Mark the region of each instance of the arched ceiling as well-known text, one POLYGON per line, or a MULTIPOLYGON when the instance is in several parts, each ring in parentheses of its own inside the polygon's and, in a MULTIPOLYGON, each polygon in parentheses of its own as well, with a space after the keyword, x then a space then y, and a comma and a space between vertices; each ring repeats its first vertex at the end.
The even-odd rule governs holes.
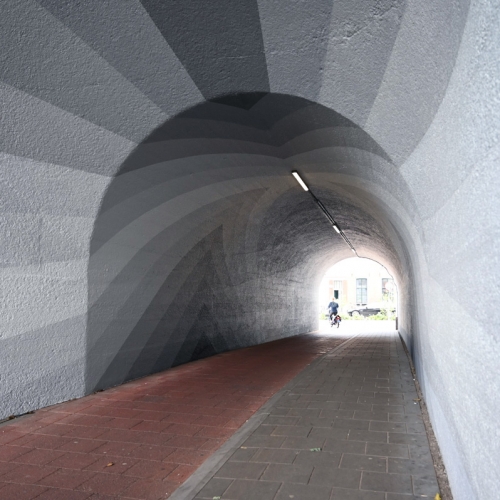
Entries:
POLYGON ((492 215, 498 176, 493 174, 498 142, 497 30, 498 9, 492 1, 317 0, 313 2, 262 0, 209 2, 162 0, 13 0, 0 6, 0 72, 2 192, 2 310, 5 323, 1 336, 0 365, 5 414, 19 413, 220 351, 311 330, 316 312, 313 290, 325 269, 352 253, 289 173, 297 169, 343 228, 359 255, 381 261, 397 279, 401 288, 400 332, 411 348, 438 434, 448 443, 460 443, 461 456, 447 447, 451 474, 467 499, 479 490, 477 477, 490 473, 474 465, 474 445, 467 436, 467 416, 485 414, 478 397, 464 403, 453 388, 468 386, 494 372, 496 328, 479 320, 493 308, 493 293, 464 312, 459 306, 465 288, 474 298, 495 287, 493 278, 476 279, 488 275, 497 219, 492 215), (470 363, 458 348, 444 361, 435 357, 451 333, 439 316, 442 309, 455 311, 454 343, 483 361, 470 363), (474 346, 463 325, 473 325, 483 341, 474 346), (471 238, 471 216, 481 236, 471 238), (462 368, 472 366, 472 379, 462 368))

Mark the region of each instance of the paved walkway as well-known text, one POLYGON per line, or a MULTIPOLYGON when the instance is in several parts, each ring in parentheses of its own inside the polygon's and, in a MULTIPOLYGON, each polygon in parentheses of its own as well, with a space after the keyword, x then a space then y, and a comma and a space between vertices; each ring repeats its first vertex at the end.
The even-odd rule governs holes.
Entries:
POLYGON ((275 393, 312 361, 343 341, 341 337, 304 335, 226 353, 185 365, 77 400, 56 405, 0 425, 0 500, 39 500, 154 499, 166 498, 239 428, 275 393))
POLYGON ((404 500, 428 498, 434 499, 439 490, 409 364, 398 336, 394 332, 371 336, 359 336, 347 345, 324 357, 303 371, 270 409, 266 418, 241 444, 215 473, 204 487, 196 488, 196 500, 220 498, 224 500, 334 500, 404 500))
POLYGON ((159 499, 284 500, 384 500, 434 498, 438 488, 408 361, 396 333, 359 336, 341 345, 347 339, 330 335, 306 335, 227 353, 186 365, 100 393, 43 410, 0 427, 0 499, 70 500, 75 499, 159 499))

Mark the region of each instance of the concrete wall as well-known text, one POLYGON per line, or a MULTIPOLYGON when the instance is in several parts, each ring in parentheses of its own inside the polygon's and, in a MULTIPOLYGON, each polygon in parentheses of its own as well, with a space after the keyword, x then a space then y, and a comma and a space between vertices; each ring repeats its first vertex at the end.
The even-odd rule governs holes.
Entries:
POLYGON ((0 6, 0 190, 0 315, 0 417, 61 401, 213 353, 307 331, 315 327, 317 287, 328 267, 351 254, 289 173, 297 168, 341 225, 361 256, 379 260, 399 282, 401 333, 411 349, 457 499, 496 498, 499 440, 492 439, 497 427, 499 379, 498 316, 498 177, 500 105, 499 4, 493 1, 450 1, 355 0, 303 2, 252 1, 180 2, 121 0, 66 2, 55 0, 12 0, 0 6))

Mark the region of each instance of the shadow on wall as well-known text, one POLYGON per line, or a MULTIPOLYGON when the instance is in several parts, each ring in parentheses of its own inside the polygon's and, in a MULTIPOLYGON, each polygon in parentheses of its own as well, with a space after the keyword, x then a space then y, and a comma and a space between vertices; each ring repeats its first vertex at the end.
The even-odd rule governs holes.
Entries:
MULTIPOLYGON (((312 295, 318 270, 337 251, 341 256, 345 249, 335 238, 326 221, 288 174, 293 167, 307 169, 310 164, 325 172, 339 172, 348 166, 352 175, 370 178, 377 169, 388 172, 387 179, 400 175, 383 149, 359 127, 336 112, 301 98, 275 94, 252 93, 221 97, 185 111, 156 129, 125 161, 104 198, 93 233, 88 277, 89 301, 87 340, 86 391, 90 392, 216 353, 313 330, 317 321, 312 295)), ((366 227, 377 227, 377 222, 345 196, 320 186, 321 194, 346 230, 368 239, 397 261, 397 257, 382 228, 367 233, 366 227)))

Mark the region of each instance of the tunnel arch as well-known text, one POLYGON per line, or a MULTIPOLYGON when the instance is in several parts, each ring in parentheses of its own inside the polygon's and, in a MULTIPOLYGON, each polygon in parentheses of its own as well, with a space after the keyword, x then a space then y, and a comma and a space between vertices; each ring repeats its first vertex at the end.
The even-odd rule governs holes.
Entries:
MULTIPOLYGON (((111 318, 129 311, 107 289, 124 287, 124 273, 112 277, 114 267, 110 241, 123 236, 121 248, 136 246, 138 239, 127 240, 125 226, 144 238, 145 217, 118 208, 131 205, 128 193, 136 192, 137 207, 153 201, 141 199, 138 183, 152 184, 135 167, 155 157, 154 143, 143 143, 152 132, 180 135, 171 159, 172 189, 184 189, 172 163, 190 141, 166 125, 184 112, 207 113, 210 136, 191 145, 192 165, 209 142, 215 166, 223 157, 236 174, 235 158, 247 155, 241 171, 252 172, 253 192, 238 187, 245 175, 228 179, 224 168, 194 175, 182 200, 197 210, 185 212, 181 201, 170 206, 180 220, 171 226, 171 255, 181 258, 188 248, 193 264, 203 253, 224 278, 223 263, 212 247, 223 248, 234 266, 262 271, 256 264, 269 248, 259 246, 259 227, 273 228, 273 207, 290 208, 286 196, 302 196, 287 172, 299 168, 318 195, 333 208, 353 215, 360 247, 367 257, 374 253, 355 214, 368 214, 376 221, 379 256, 404 277, 407 290, 400 332, 410 350, 457 499, 496 497, 499 444, 490 438, 496 429, 499 385, 498 229, 499 87, 499 9, 496 1, 483 0, 408 2, 404 0, 320 0, 313 2, 281 2, 266 0, 208 2, 152 0, 65 2, 57 0, 12 0, 2 11, 0 83, 1 116, 0 224, 1 246, 0 419, 80 396, 94 388, 128 378, 130 368, 118 377, 102 378, 118 349, 108 328, 111 318), (295 100, 302 99, 288 125, 301 128, 311 106, 323 106, 356 125, 335 137, 361 146, 363 131, 374 140, 362 147, 335 148, 336 164, 328 163, 333 148, 320 147, 333 136, 312 128, 290 143, 293 150, 279 154, 255 113, 269 94, 295 100), (110 341, 96 358, 97 375, 88 363, 92 342, 103 337, 110 341), (206 208, 201 201, 210 194, 218 200, 206 208), (228 138, 216 138, 221 126, 228 138), (200 233, 207 241, 198 247, 200 233)), ((293 225, 296 245, 324 220, 298 201, 312 227, 293 225)), ((308 277, 329 263, 320 252, 301 269, 308 277)), ((201 267, 177 268, 181 284, 201 267)), ((320 246, 332 249, 328 233, 318 229, 320 246)), ((171 289, 172 296, 186 289, 171 289)), ((249 342, 266 340, 249 336, 249 342)))
MULTIPOLYGON (((415 203, 396 166, 383 148, 358 125, 329 108, 297 96, 268 93, 244 93, 217 98, 184 111, 154 130, 125 160, 107 190, 96 220, 90 246, 88 278, 89 309, 87 328, 86 385, 89 392, 225 350, 315 330, 316 307, 311 292, 333 258, 343 259, 351 250, 337 236, 307 194, 297 187, 289 171, 299 169, 314 191, 333 214, 361 256, 375 256, 394 271, 410 295, 411 281, 406 262, 405 244, 392 223, 391 208, 383 210, 380 195, 397 191, 406 210, 415 215, 415 203)), ((411 330, 403 321, 402 332, 411 330)))

